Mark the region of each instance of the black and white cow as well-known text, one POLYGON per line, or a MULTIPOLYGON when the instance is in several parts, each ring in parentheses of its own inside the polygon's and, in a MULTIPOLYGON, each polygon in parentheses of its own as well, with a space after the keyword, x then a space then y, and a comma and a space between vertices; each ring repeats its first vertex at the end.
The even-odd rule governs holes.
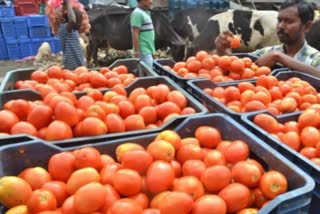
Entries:
POLYGON ((248 52, 267 46, 272 45, 279 44, 279 40, 277 36, 275 28, 277 23, 277 18, 278 12, 274 11, 240 10, 230 10, 213 16, 209 19, 199 35, 194 40, 187 48, 185 58, 195 54, 197 51, 202 50, 211 51, 215 49, 215 44, 214 42, 217 36, 222 32, 228 30, 239 36, 241 39, 241 43, 240 47, 235 51, 240 52, 248 52))
MULTIPOLYGON (((87 59, 89 63, 92 57, 95 63, 97 63, 97 52, 99 47, 111 47, 118 50, 127 50, 132 48, 132 41, 130 25, 130 16, 132 9, 119 8, 111 7, 100 9, 95 10, 97 11, 91 11, 88 13, 91 26, 90 35, 90 41, 89 45, 87 59)), ((156 10, 151 10, 151 16, 155 31, 155 41, 156 49, 164 48, 169 47, 173 45, 178 46, 185 46, 185 42, 173 29, 170 24, 168 17, 161 12, 156 10)))
POLYGON ((170 22, 170 23, 173 28, 180 36, 186 40, 191 41, 193 41, 200 33, 205 26, 208 20, 209 19, 213 16, 222 12, 224 12, 227 10, 223 9, 215 9, 195 8, 186 8, 188 9, 183 9, 178 11, 174 16, 170 22))
MULTIPOLYGON (((192 43, 187 46, 183 54, 181 54, 181 50, 178 58, 183 59, 195 54, 197 51, 202 50, 211 51, 215 49, 215 45, 214 42, 219 33, 228 30, 241 37, 241 46, 233 52, 250 52, 263 47, 279 44, 280 42, 276 32, 276 28, 278 12, 277 11, 259 10, 229 10, 213 16, 209 18, 205 26, 201 30, 200 34, 194 39, 192 43)), ((318 39, 320 35, 320 20, 314 22, 310 31, 306 36, 307 42, 312 46, 320 50, 320 40, 318 39)), ((195 26, 198 23, 194 22, 195 26)))

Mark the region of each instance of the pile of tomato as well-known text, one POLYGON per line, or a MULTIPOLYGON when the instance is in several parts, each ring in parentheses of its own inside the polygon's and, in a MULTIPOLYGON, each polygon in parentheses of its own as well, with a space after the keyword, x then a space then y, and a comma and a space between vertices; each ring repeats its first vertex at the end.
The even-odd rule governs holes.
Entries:
POLYGON ((55 92, 59 93, 64 92, 77 92, 86 91, 94 88, 101 89, 111 88, 116 85, 121 86, 127 86, 131 83, 137 78, 134 74, 129 72, 128 68, 124 65, 120 65, 110 69, 107 67, 103 67, 98 70, 89 70, 86 66, 81 66, 72 71, 64 69, 59 66, 55 65, 48 68, 46 71, 40 70, 33 71, 30 76, 30 79, 26 80, 19 80, 15 82, 15 89, 32 89, 38 92, 43 96, 51 92, 55 92))
POLYGON ((253 62, 251 58, 245 57, 240 58, 236 56, 219 56, 214 54, 210 54, 205 51, 200 51, 194 56, 190 57, 185 61, 176 62, 172 67, 165 65, 163 66, 170 70, 179 76, 183 78, 189 79, 196 78, 205 78, 210 80, 214 82, 221 82, 255 78, 261 75, 267 75, 271 73, 271 68, 264 66, 259 67, 253 62))
POLYGON ((254 117, 253 122, 259 127, 263 129, 269 133, 274 137, 309 159, 316 164, 320 165, 320 105, 318 104, 314 104, 307 109, 302 112, 299 116, 297 120, 289 120, 283 123, 278 122, 274 117, 268 114, 258 114, 254 117))
POLYGON ((249 157, 250 153, 248 145, 243 140, 224 140, 217 128, 210 126, 199 126, 193 136, 182 138, 177 132, 170 130, 163 131, 151 142, 145 148, 138 144, 131 142, 119 144, 114 152, 115 156, 104 154, 92 147, 84 147, 73 150, 57 153, 50 157, 47 169, 35 166, 25 169, 16 176, 5 176, 0 179, 0 202, 8 208, 8 214, 47 213, 65 214, 63 213, 149 214, 153 213, 178 214, 221 213, 254 213, 280 194, 285 193, 288 189, 288 182, 286 178, 281 172, 273 170, 266 171, 259 162, 249 157))
POLYGON ((214 98, 224 105, 231 109, 232 111, 240 113, 247 112, 256 111, 265 109, 275 115, 304 110, 316 103, 320 103, 320 96, 316 89, 308 82, 297 77, 292 77, 287 80, 279 80, 273 76, 262 75, 256 79, 255 83, 248 81, 239 82, 238 84, 226 86, 225 87, 219 86, 212 88, 204 88, 203 91, 207 94, 214 98))
POLYGON ((27 134, 41 138, 50 141, 68 139, 75 137, 95 136, 110 133, 118 133, 152 128, 156 128, 166 123, 173 118, 182 115, 193 114, 197 111, 194 107, 188 106, 190 103, 184 94, 177 90, 171 89, 167 84, 162 83, 145 88, 141 87, 133 89, 129 94, 121 85, 115 85, 111 90, 104 93, 97 89, 92 89, 88 90, 87 94, 78 98, 71 92, 51 92, 45 95, 42 100, 30 101, 24 99, 10 100, 3 104, 3 108, 0 112, 0 132, 2 135, 15 134, 27 134))

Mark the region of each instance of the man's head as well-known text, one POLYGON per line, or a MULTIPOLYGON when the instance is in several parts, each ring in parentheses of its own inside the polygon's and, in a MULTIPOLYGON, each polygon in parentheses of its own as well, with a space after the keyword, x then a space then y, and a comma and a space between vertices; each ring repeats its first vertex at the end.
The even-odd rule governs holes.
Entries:
POLYGON ((140 7, 142 7, 144 9, 151 9, 153 2, 153 0, 137 0, 138 3, 140 7))
POLYGON ((309 31, 310 27, 311 27, 314 16, 314 12, 312 6, 308 3, 303 0, 287 0, 281 5, 278 16, 277 33, 280 41, 286 44, 293 44, 299 41, 304 40, 305 33, 309 31))

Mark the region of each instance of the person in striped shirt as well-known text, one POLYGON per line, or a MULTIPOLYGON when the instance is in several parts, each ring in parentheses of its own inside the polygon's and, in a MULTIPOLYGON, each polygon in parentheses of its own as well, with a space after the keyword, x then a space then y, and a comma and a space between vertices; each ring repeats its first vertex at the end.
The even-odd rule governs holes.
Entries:
POLYGON ((65 69, 72 70, 80 66, 86 65, 79 39, 80 37, 78 30, 79 30, 82 22, 82 13, 76 8, 72 8, 71 4, 70 4, 69 0, 64 0, 63 4, 66 11, 65 16, 64 14, 63 20, 59 28, 58 33, 60 40, 60 44, 63 55, 62 63, 65 69))

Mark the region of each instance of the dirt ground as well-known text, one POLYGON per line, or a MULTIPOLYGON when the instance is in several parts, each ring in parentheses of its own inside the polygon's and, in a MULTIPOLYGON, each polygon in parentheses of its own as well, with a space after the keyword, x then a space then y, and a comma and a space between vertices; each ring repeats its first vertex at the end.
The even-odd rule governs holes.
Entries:
POLYGON ((33 61, 17 62, 13 60, 0 60, 0 79, 2 79, 6 74, 9 71, 17 69, 21 69, 34 67, 33 65, 33 61))

